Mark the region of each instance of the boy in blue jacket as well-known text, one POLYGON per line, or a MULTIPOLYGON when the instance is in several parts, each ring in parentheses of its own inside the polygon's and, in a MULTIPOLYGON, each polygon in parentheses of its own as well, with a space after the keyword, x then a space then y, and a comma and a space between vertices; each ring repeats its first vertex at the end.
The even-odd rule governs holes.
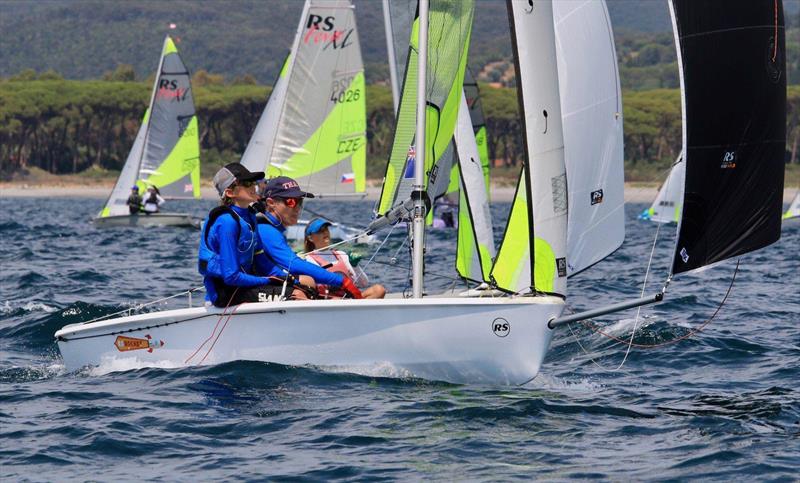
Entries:
POLYGON ((256 217, 250 206, 258 201, 255 184, 265 176, 263 172, 251 172, 239 163, 230 163, 218 171, 214 178, 214 184, 221 198, 221 204, 210 212, 203 224, 199 249, 198 268, 203 276, 207 302, 219 307, 226 307, 246 302, 262 302, 276 299, 281 295, 282 281, 258 274, 267 273, 271 268, 259 254, 263 251, 256 229, 256 217))
POLYGON ((265 273, 270 276, 285 277, 287 273, 298 278, 301 284, 314 287, 318 283, 330 286, 340 287, 353 298, 363 298, 361 292, 350 278, 340 273, 330 272, 299 257, 289 245, 285 236, 286 227, 297 224, 305 198, 314 198, 313 194, 302 191, 296 181, 288 177, 281 176, 267 180, 261 195, 266 205, 266 213, 259 215, 257 229, 261 244, 264 250, 265 273))

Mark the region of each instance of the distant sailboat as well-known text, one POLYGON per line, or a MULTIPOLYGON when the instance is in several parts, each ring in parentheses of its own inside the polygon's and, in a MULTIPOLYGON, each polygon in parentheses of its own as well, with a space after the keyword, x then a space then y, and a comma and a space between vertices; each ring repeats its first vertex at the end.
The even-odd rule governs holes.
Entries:
MULTIPOLYGON (((265 171, 268 177, 287 176, 296 179, 303 190, 314 193, 317 198, 360 198, 365 196, 366 174, 366 96, 364 72, 354 10, 351 0, 306 0, 290 54, 285 61, 266 106, 240 162, 251 171, 265 171)), ((358 232, 335 223, 331 228, 332 237, 341 239, 358 232)), ((302 220, 298 226, 290 227, 286 236, 302 240, 306 220, 302 220)))
POLYGON ((180 56, 173 40, 167 35, 164 42, 149 106, 119 177, 103 209, 93 221, 98 226, 198 226, 200 219, 187 214, 162 212, 146 214, 142 213, 131 214, 127 202, 133 186, 137 186, 140 193, 144 193, 150 185, 156 187, 164 197, 170 199, 200 199, 200 176, 198 124, 190 82, 190 75, 180 56))
POLYGON ((800 190, 798 190, 789 207, 783 215, 783 219, 786 220, 798 217, 800 217, 800 190))
POLYGON ((661 223, 678 223, 682 209, 683 191, 684 188, 686 167, 681 154, 673 165, 667 179, 661 186, 651 207, 645 210, 639 215, 639 219, 648 220, 661 223))

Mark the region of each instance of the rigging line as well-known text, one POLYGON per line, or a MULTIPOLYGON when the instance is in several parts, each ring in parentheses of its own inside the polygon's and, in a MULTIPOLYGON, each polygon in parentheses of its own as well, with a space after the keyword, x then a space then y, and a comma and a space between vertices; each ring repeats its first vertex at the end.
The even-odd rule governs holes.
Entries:
POLYGON ((778 42, 778 0, 774 0, 774 19, 775 23, 774 40, 774 46, 773 51, 772 62, 775 62, 777 56, 778 42))
MULTIPOLYGON (((661 223, 659 223, 656 231, 651 249, 650 257, 649 258, 640 295, 640 298, 644 297, 648 278, 660 230, 661 223)), ((642 306, 638 306, 631 335, 623 360, 620 363, 612 372, 619 371, 625 363, 630 353, 639 319, 642 306)))
POLYGON ((366 272, 366 268, 368 267, 375 257, 380 251, 393 232, 397 224, 392 225, 391 229, 370 258, 362 267, 362 271, 366 272))
POLYGON ((136 305, 114 313, 108 314, 81 323, 86 324, 107 319, 121 314, 126 313, 130 316, 131 312, 139 310, 145 307, 181 296, 190 294, 195 291, 204 290, 205 287, 201 286, 202 287, 196 287, 170 296, 144 303, 136 305))
MULTIPOLYGON (((719 305, 711 316, 699 326, 682 336, 664 342, 653 344, 639 344, 631 343, 633 347, 645 349, 656 348, 666 346, 690 338, 703 330, 717 315, 727 300, 735 281, 739 269, 740 259, 737 259, 737 263, 729 286, 725 295, 719 305)), ((627 343, 626 341, 605 332, 594 324, 587 321, 581 321, 582 324, 594 332, 620 343, 627 343)))
MULTIPOLYGON (((194 353, 191 354, 184 362, 184 364, 188 364, 191 359, 193 359, 202 348, 204 346, 213 338, 223 318, 225 318, 227 314, 229 319, 230 317, 227 313, 228 308, 229 308, 238 289, 238 286, 234 291, 229 300, 228 304, 224 307, 223 311, 220 315, 212 331, 211 335, 198 346, 194 353)), ((209 354, 207 352, 206 356, 209 354)), ((234 309, 235 312, 235 306, 234 309)))

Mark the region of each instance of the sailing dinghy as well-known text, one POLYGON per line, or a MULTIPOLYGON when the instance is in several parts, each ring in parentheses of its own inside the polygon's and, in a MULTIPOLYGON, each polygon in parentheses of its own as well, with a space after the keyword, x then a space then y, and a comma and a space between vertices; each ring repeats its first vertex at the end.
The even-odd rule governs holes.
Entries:
POLYGON ((783 220, 787 220, 800 217, 800 190, 798 190, 789 207, 783 215, 783 220))
POLYGON ((164 42, 149 106, 119 177, 103 209, 93 221, 98 227, 130 226, 199 226, 201 219, 184 213, 171 213, 167 212, 130 214, 127 200, 133 186, 137 186, 140 193, 145 193, 149 186, 156 186, 165 199, 200 199, 200 174, 198 124, 190 81, 190 73, 184 64, 172 39, 167 35, 164 42))
MULTIPOLYGON (((565 138, 552 2, 509 1, 519 97, 523 115, 526 154, 504 238, 488 274, 492 297, 458 296, 454 294, 425 295, 423 257, 426 201, 424 169, 426 159, 450 140, 456 127, 447 122, 448 105, 463 101, 461 83, 473 12, 471 1, 458 2, 421 0, 406 82, 415 82, 417 123, 411 133, 395 136, 395 142, 414 143, 416 155, 397 169, 400 175, 413 167, 414 176, 407 200, 388 207, 372 225, 373 230, 410 217, 412 245, 413 298, 376 300, 284 301, 244 304, 224 309, 202 307, 150 313, 66 326, 55 334, 67 369, 122 359, 136 363, 182 366, 217 363, 240 359, 329 367, 358 372, 389 366, 399 375, 458 382, 486 382, 494 384, 522 384, 537 375, 555 329, 576 320, 594 317, 663 300, 663 293, 563 317, 568 277, 568 167, 565 161, 565 138)), ((766 246, 780 237, 782 153, 785 145, 785 100, 783 14, 778 4, 763 0, 733 4, 716 1, 672 0, 671 8, 681 59, 686 175, 682 213, 670 277, 766 246), (707 73, 723 71, 723 65, 732 75, 721 78, 707 73), (713 44, 716 56, 706 56, 713 44)))
POLYGON ((678 223, 681 212, 681 202, 683 198, 683 192, 685 176, 685 163, 683 163, 682 155, 680 155, 673 165, 666 180, 660 187, 656 197, 651 206, 639 215, 639 219, 652 221, 660 223, 678 223))
MULTIPOLYGON (((285 61, 262 115, 240 161, 249 171, 266 171, 267 177, 288 176, 296 180, 303 190, 323 199, 359 199, 365 196, 366 174, 366 96, 364 72, 354 10, 351 0, 306 0, 290 53, 285 61)), ((351 239, 362 231, 334 222, 330 228, 333 239, 351 239)), ((309 220, 301 220, 298 224, 288 228, 286 234, 288 239, 303 240, 305 227, 309 220)))

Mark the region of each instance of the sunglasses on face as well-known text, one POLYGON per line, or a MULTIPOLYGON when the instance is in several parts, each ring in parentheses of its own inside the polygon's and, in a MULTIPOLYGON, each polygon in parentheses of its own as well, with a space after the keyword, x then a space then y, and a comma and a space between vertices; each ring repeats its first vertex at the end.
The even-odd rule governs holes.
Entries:
POLYGON ((288 207, 291 208, 302 206, 303 202, 303 198, 282 198, 283 203, 288 207))
POLYGON ((235 186, 239 186, 245 188, 249 188, 255 186, 256 183, 253 181, 243 181, 235 183, 235 186))

